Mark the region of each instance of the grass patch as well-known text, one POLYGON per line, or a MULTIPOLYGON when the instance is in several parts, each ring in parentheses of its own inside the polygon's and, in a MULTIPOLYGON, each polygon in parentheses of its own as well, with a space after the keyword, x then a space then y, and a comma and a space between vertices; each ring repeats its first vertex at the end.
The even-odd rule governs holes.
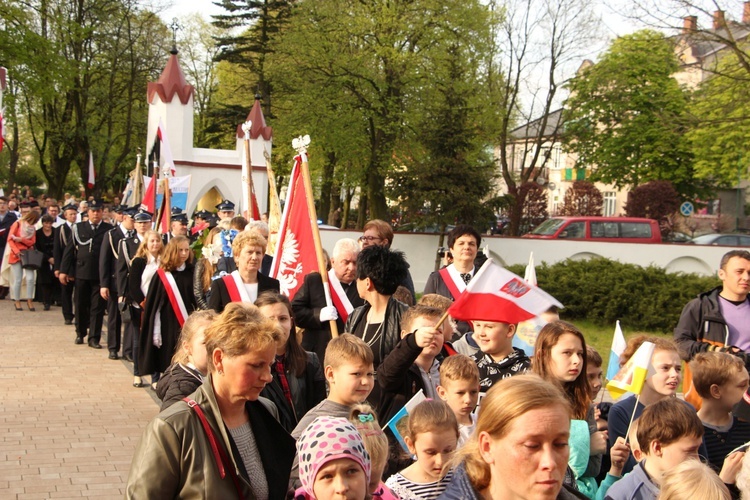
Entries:
MULTIPOLYGON (((615 325, 607 326, 602 326, 589 320, 579 320, 571 322, 583 332, 587 345, 591 345, 599 352, 603 359, 603 371, 606 376, 608 366, 612 341, 615 329, 615 325)), ((635 336, 645 334, 670 339, 674 338, 671 333, 667 334, 659 332, 636 330, 632 330, 621 323, 621 327, 623 331, 626 341, 635 336)))

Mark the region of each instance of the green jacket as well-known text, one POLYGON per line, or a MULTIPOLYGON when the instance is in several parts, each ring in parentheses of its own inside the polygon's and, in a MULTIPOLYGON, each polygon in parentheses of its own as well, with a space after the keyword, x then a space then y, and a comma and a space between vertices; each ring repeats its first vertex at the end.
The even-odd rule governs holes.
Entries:
MULTIPOLYGON (((170 498, 193 499, 217 498, 226 499, 239 498, 229 470, 222 480, 207 436, 197 414, 181 400, 160 413, 147 426, 133 457, 125 495, 126 499, 166 499, 170 498)), ((267 480, 270 498, 284 498, 295 453, 295 442, 278 422, 269 409, 276 410, 268 400, 246 402, 252 428, 267 480)), ((254 499, 242 460, 223 423, 212 385, 212 378, 210 374, 204 382, 190 397, 200 405, 217 439, 219 445, 224 447, 233 462, 245 499, 254 499)))

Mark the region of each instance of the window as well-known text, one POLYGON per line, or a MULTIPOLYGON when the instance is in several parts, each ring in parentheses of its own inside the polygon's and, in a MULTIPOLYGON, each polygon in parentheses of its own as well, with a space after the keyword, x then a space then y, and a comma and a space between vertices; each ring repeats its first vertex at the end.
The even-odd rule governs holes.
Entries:
POLYGON ((621 222, 620 225, 620 237, 627 238, 651 238, 651 224, 635 222, 621 222))
POLYGON ((586 234, 585 229, 585 222, 572 222, 564 228, 564 229, 560 234, 559 238, 564 239, 578 239, 585 238, 586 234))
POLYGON ((620 237, 619 230, 619 223, 615 222, 591 222, 591 238, 615 238, 620 237))
POLYGON ((611 217, 616 215, 616 192, 610 191, 603 193, 603 216, 607 217, 611 217))

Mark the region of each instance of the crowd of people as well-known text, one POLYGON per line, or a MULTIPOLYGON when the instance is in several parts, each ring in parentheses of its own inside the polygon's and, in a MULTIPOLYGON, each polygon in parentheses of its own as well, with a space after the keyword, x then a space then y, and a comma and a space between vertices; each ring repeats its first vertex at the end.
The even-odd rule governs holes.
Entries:
POLYGON ((613 403, 601 403, 603 360, 575 325, 559 319, 558 310, 547 311, 532 354, 512 345, 517 325, 480 318, 452 319, 448 310, 478 272, 482 262, 480 233, 462 224, 448 234, 448 262, 427 278, 423 295, 416 295, 405 254, 391 247, 395 236, 388 222, 370 220, 358 241, 342 237, 331 250, 327 281, 338 293, 334 305, 327 301, 321 274, 310 273, 290 302, 269 274, 268 225, 236 216, 228 199, 216 206, 217 214, 195 213, 192 231, 186 213, 174 210, 168 235, 152 230, 152 214, 135 208, 111 207, 109 219, 100 200, 89 200, 82 214, 79 205, 66 204, 59 219, 53 207, 24 206, 17 216, 0 196, 0 233, 10 296, 18 310, 33 309, 34 294, 47 306, 60 300, 65 324, 75 324, 75 342, 99 350, 105 314, 108 357, 133 362, 134 387, 150 386, 162 401, 161 413, 149 423, 134 454, 127 486, 127 498, 471 499, 542 498, 641 499, 750 498, 750 460, 743 459, 750 436, 750 399, 746 364, 750 347, 750 251, 730 250, 720 262, 720 286, 687 303, 672 338, 640 336, 631 338, 619 361, 624 366, 645 341, 655 345, 643 390, 613 403), (420 391, 426 399, 410 409, 399 439, 386 424, 420 391), (34 247, 42 253, 45 271, 28 266, 23 252, 34 247), (685 400, 676 397, 682 383, 685 400))

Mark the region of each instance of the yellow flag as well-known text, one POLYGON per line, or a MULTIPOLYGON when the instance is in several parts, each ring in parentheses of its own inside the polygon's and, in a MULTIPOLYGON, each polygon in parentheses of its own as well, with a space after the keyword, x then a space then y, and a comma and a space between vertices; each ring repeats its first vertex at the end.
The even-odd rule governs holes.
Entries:
POLYGON ((644 342, 627 362, 619 371, 611 381, 607 383, 606 387, 613 399, 617 399, 626 393, 640 394, 651 369, 651 360, 654 350, 655 345, 650 342, 644 342))

